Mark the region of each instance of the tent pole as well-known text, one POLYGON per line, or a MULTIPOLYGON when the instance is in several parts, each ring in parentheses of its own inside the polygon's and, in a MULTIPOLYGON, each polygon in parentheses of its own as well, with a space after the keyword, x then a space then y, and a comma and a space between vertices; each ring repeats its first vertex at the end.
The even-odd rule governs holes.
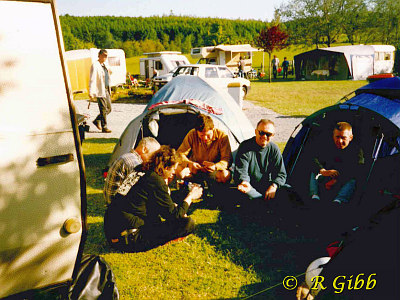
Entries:
POLYGON ((376 139, 373 152, 373 160, 370 167, 369 172, 364 185, 362 193, 359 199, 358 204, 359 206, 361 203, 361 201, 365 193, 367 185, 368 185, 375 163, 378 157, 378 154, 382 145, 383 141, 384 135, 382 132, 380 138, 378 137, 377 137, 377 141, 376 139), (378 139, 378 138, 379 138, 379 142, 378 139))
POLYGON ((310 131, 310 127, 309 127, 302 142, 301 146, 295 160, 293 165, 292 166, 288 177, 290 177, 291 176, 294 169, 297 163, 299 157, 301 153, 305 143, 308 137, 309 131, 310 131))

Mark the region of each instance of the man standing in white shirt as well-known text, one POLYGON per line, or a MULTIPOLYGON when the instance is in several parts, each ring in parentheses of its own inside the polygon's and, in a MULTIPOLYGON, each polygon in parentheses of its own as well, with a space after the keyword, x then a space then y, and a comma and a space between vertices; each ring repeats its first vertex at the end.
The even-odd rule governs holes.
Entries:
POLYGON ((109 133, 112 131, 107 128, 107 121, 106 117, 111 111, 110 83, 110 79, 111 71, 106 67, 105 62, 107 58, 107 51, 104 49, 100 49, 98 56, 98 61, 94 62, 91 67, 90 74, 89 91, 89 95, 90 99, 97 98, 100 113, 93 122, 96 127, 104 133, 109 133))

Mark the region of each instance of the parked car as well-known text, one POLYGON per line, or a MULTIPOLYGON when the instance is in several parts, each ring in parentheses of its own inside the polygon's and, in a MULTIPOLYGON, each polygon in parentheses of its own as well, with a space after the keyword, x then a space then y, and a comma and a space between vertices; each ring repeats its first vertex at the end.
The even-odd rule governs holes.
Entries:
POLYGON ((172 80, 174 74, 178 67, 176 67, 169 72, 165 74, 157 76, 156 76, 152 79, 153 83, 153 87, 156 91, 167 83, 172 80))
POLYGON ((244 93, 244 97, 249 92, 250 86, 250 81, 244 78, 236 77, 229 68, 224 65, 200 64, 189 64, 187 65, 178 66, 173 73, 169 73, 164 75, 153 78, 155 86, 161 87, 170 81, 175 77, 182 75, 187 75, 196 76, 200 77, 213 85, 226 88, 230 84, 235 83, 239 83, 244 93))

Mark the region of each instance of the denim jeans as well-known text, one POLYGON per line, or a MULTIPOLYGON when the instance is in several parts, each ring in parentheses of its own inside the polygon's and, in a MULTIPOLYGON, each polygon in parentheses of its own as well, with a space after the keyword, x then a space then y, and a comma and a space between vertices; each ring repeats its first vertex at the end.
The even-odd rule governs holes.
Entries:
MULTIPOLYGON (((342 185, 336 197, 335 196, 335 200, 338 200, 342 203, 349 203, 355 191, 356 185, 356 181, 355 179, 351 179, 342 184, 342 185)), ((324 183, 325 183, 330 180, 330 178, 321 176, 320 175, 318 179, 316 179, 316 174, 312 172, 310 178, 310 187, 309 185, 310 192, 310 196, 315 195, 319 195, 319 184, 324 183)))

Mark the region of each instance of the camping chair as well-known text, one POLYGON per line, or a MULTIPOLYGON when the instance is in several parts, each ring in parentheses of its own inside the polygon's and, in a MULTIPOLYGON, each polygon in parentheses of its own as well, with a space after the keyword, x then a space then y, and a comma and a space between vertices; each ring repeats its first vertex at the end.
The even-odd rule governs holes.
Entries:
POLYGON ((135 87, 135 89, 137 89, 139 85, 138 80, 134 77, 132 76, 134 75, 130 75, 129 77, 131 84, 131 85, 135 87))

